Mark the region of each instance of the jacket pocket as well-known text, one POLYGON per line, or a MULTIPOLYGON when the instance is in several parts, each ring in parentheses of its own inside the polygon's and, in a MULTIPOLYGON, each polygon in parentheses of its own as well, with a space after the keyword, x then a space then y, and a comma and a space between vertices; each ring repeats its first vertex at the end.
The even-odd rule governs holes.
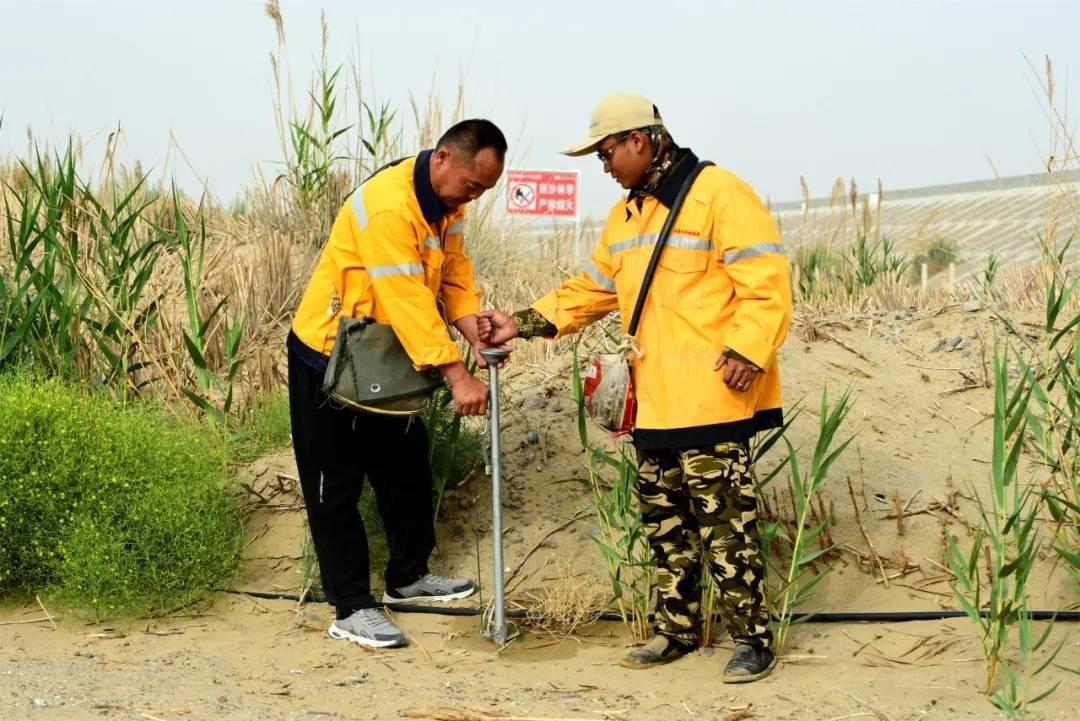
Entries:
POLYGON ((676 308, 691 308, 702 307, 704 300, 703 283, 710 259, 710 254, 706 252, 673 248, 665 248, 660 258, 656 274, 653 281, 653 286, 658 302, 665 307, 676 308))

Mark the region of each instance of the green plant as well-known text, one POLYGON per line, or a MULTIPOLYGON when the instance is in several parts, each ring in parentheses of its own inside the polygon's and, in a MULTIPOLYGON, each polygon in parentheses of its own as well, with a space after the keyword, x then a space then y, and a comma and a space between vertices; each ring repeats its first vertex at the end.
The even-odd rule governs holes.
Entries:
POLYGON ((197 422, 170 417, 158 409, 137 405, 122 406, 57 379, 44 379, 26 372, 0 374, 0 552, 0 589, 41 589, 98 619, 123 612, 164 611, 191 601, 232 572, 243 537, 239 501, 226 485, 224 451, 213 432, 197 422))
POLYGON ((397 112, 387 103, 382 103, 376 112, 368 102, 360 101, 366 123, 366 129, 360 139, 362 147, 366 154, 361 153, 358 158, 360 177, 365 178, 369 176, 390 159, 390 155, 400 147, 400 127, 395 137, 394 130, 397 112))
POLYGON ((1006 675, 1006 682, 1002 688, 992 694, 991 700, 998 709, 1004 712, 1007 719, 1026 719, 1031 717, 1028 707, 1053 694, 1061 683, 1061 678, 1036 693, 1033 687, 1036 677, 1048 669, 1056 660, 1067 639, 1063 637, 1057 645, 1051 645, 1049 638, 1055 623, 1046 622, 1042 633, 1037 635, 1029 609, 1018 610, 1015 620, 1019 658, 1015 663, 1006 663, 1002 667, 1006 675))
POLYGON ((425 416, 424 424, 428 434, 429 444, 429 464, 431 469, 435 498, 435 514, 437 519, 445 491, 454 488, 473 469, 482 461, 484 454, 483 443, 478 433, 473 429, 464 425, 462 417, 454 411, 450 390, 444 387, 439 389, 433 397, 425 416))
POLYGON ((829 294, 832 279, 838 276, 841 271, 845 270, 843 257, 826 244, 802 244, 795 249, 794 266, 798 268, 797 293, 800 298, 808 298, 816 292, 824 294, 829 294))
POLYGON ((655 566, 635 494, 638 476, 638 465, 623 446, 615 456, 588 442, 584 405, 583 388, 575 345, 573 367, 573 386, 578 407, 578 426, 588 459, 588 484, 591 494, 596 527, 590 536, 601 552, 605 562, 614 600, 625 625, 630 629, 635 640, 644 640, 649 633, 648 616, 652 609, 652 600, 655 583, 655 566))
POLYGON ((302 603, 310 596, 320 596, 323 592, 320 570, 312 539, 309 531, 305 533, 301 549, 301 574, 299 598, 302 603))
POLYGON ((588 451, 590 447, 588 432, 583 381, 580 370, 581 360, 579 356, 578 346, 576 342, 572 347, 572 390, 575 399, 578 436, 583 450, 588 451))
POLYGON ((989 493, 982 493, 974 483, 971 490, 979 516, 979 524, 968 549, 963 549, 955 535, 948 538, 947 559, 955 578, 952 587, 955 598, 977 629, 986 669, 984 691, 996 706, 1013 718, 1025 711, 1027 706, 1052 693, 1057 683, 1037 694, 1031 687, 1033 679, 1050 665, 1060 648, 1051 651, 1045 661, 1037 665, 1033 655, 1047 643, 1050 626, 1036 639, 1033 633, 1029 610, 1028 578, 1037 561, 1041 542, 1037 522, 1041 506, 1037 483, 1020 479, 1019 467, 1029 418, 1028 407, 1032 391, 1030 384, 1021 382, 1010 388, 1010 357, 1007 349, 994 355, 994 391, 993 444, 989 493), (1011 662, 1007 655, 1010 636, 1015 628, 1021 653, 1020 662, 1011 662), (984 561, 987 580, 985 589, 980 570, 980 558, 984 561), (998 681, 1003 668, 1006 676, 1004 688, 998 689, 998 681))
POLYGON ((797 297, 805 300, 816 296, 826 298, 839 294, 854 294, 860 290, 874 286, 887 279, 900 279, 910 264, 908 259, 887 236, 875 241, 869 231, 863 227, 858 227, 846 248, 837 249, 828 243, 807 243, 796 247, 792 266, 798 268, 796 287, 797 297))
POLYGON ((995 253, 989 253, 986 259, 986 264, 981 275, 980 282, 984 296, 989 297, 992 295, 997 275, 1000 265, 1000 260, 995 253))
POLYGON ((302 117, 295 117, 289 121, 291 153, 286 159, 287 170, 283 178, 293 189, 298 206, 305 211, 317 208, 326 198, 327 188, 332 170, 337 162, 347 158, 336 152, 337 140, 352 127, 333 128, 337 99, 337 84, 341 66, 331 70, 327 67, 324 45, 321 65, 310 95, 311 104, 307 113, 302 117))
POLYGON ((624 622, 638 641, 646 639, 649 632, 648 621, 655 584, 655 566, 634 491, 637 485, 638 467, 634 460, 623 447, 617 456, 608 453, 599 448, 593 448, 588 457, 589 481, 597 527, 590 537, 597 545, 605 560, 614 599, 624 622))
POLYGON ((78 186, 74 155, 70 143, 65 156, 56 158, 56 167, 51 169, 49 161, 39 155, 36 167, 22 166, 28 181, 18 189, 7 186, 18 207, 13 207, 5 194, 8 248, 12 262, 5 275, 4 290, 0 294, 4 298, 3 339, 0 348, 0 365, 15 361, 30 364, 46 373, 76 377, 76 357, 82 346, 83 321, 93 301, 79 282, 73 264, 65 262, 68 257, 78 257, 80 238, 76 231, 78 186))
POLYGON ((712 579, 710 569, 706 560, 707 556, 702 547, 702 563, 700 573, 700 607, 701 611, 700 642, 702 647, 712 646, 716 624, 717 594, 716 584, 712 579))
POLYGON ((1080 589, 1080 528, 1080 311, 1075 306, 1080 280, 1068 279, 1064 273, 1064 261, 1072 241, 1071 237, 1057 249, 1049 249, 1044 284, 1046 302, 1041 344, 1033 342, 1007 318, 999 314, 1013 339, 1022 344, 1038 362, 1031 366, 1020 353, 1015 359, 1033 402, 1025 404, 1025 421, 1032 438, 1032 446, 1047 474, 1040 491, 1053 520, 1051 528, 1057 552, 1074 576, 1080 589))
POLYGON ((5 214, 7 229, 7 249, 10 259, 2 267, 4 273, 0 275, 0 362, 0 369, 19 361, 32 363, 38 334, 39 310, 47 297, 39 292, 31 293, 40 286, 44 263, 34 257, 41 240, 33 234, 33 223, 40 206, 24 195, 26 188, 22 187, 14 193, 21 206, 21 212, 16 213, 5 195, 5 214))
MULTIPOLYGON (((1080 591, 1080 491, 1078 445, 1080 441, 1080 333, 1080 309, 1076 300, 1077 280, 1070 280, 1066 259, 1073 237, 1059 242, 1056 225, 1062 199, 1051 182, 1046 227, 1037 235, 1041 251, 1045 313, 1041 342, 1033 342, 1003 314, 998 315, 1018 348, 1013 369, 1008 346, 994 354, 995 386, 993 453, 988 501, 976 491, 974 496, 980 519, 969 553, 962 551, 954 537, 946 550, 955 578, 953 593, 978 630, 986 668, 985 692, 1007 718, 1029 718, 1031 705, 1055 692, 1061 679, 1038 690, 1034 683, 1053 664, 1067 638, 1055 645, 1048 643, 1054 623, 1047 623, 1041 634, 1036 634, 1030 612, 1029 576, 1045 542, 1053 542, 1060 557, 1071 570, 1080 591), (1022 472, 1019 464, 1026 449, 1036 457, 1028 472, 1022 472), (980 546, 988 579, 983 583, 978 574, 980 546), (1018 654, 1007 654, 1009 642, 1014 633, 1018 654), (1044 524, 1044 509, 1053 522, 1044 524)), ((1041 87, 1047 99, 1051 147, 1047 165, 1052 181, 1059 166, 1054 157, 1058 147, 1072 147, 1073 140, 1056 104, 1051 62, 1047 57, 1041 87)), ((997 256, 990 255, 981 281, 985 296, 997 295, 993 287, 999 265, 997 256)))
POLYGON ((916 274, 921 273, 921 268, 924 263, 927 267, 928 273, 931 276, 948 268, 950 264, 956 263, 959 258, 959 246, 953 239, 943 236, 935 236, 928 241, 924 243, 917 254, 912 257, 909 266, 916 274))
POLYGON ((50 161, 39 155, 34 166, 21 164, 23 182, 4 193, 7 249, 11 261, 0 263, 0 327, 3 331, 0 346, 0 366, 14 362, 27 363, 43 372, 87 382, 120 398, 141 390, 149 381, 138 373, 149 365, 140 354, 142 336, 156 323, 162 292, 150 292, 150 283, 162 251, 162 240, 143 218, 151 200, 141 177, 127 184, 111 177, 98 195, 78 177, 71 140, 64 154, 50 161))
MULTIPOLYGON (((790 489, 795 510, 794 529, 790 534, 778 521, 767 521, 759 523, 763 554, 770 566, 774 565, 773 557, 784 551, 790 559, 784 568, 770 568, 770 576, 776 576, 779 584, 769 593, 774 623, 775 651, 779 656, 783 651, 791 625, 795 622, 795 609, 807 600, 816 586, 831 570, 831 563, 818 571, 816 563, 831 550, 829 544, 820 542, 831 518, 816 518, 813 500, 820 493, 831 467, 852 441, 852 436, 835 446, 838 432, 851 408, 850 389, 843 393, 833 406, 829 405, 827 391, 823 391, 820 406, 818 436, 808 472, 804 472, 798 461, 798 453, 782 428, 767 438, 771 445, 782 437, 787 448, 790 489)), ((768 477, 758 484, 758 489, 764 488, 783 468, 781 463, 768 477)))
POLYGON ((233 406, 236 377, 243 363, 240 347, 243 336, 243 323, 239 316, 229 317, 226 298, 222 297, 208 313, 204 313, 200 304, 202 297, 206 255, 206 232, 204 215, 199 212, 197 234, 191 231, 185 218, 179 194, 174 186, 172 205, 175 243, 181 264, 188 326, 183 332, 184 345, 196 370, 197 389, 181 388, 183 394, 223 428, 233 422, 233 406), (219 375, 212 369, 208 360, 211 339, 216 337, 214 330, 215 321, 221 324, 220 349, 224 362, 223 372, 219 375), (217 401, 210 392, 216 392, 217 401))
MULTIPOLYGON (((448 386, 442 386, 435 392, 425 414, 424 425, 428 435, 428 456, 433 482, 433 491, 436 497, 435 516, 437 520, 443 497, 446 491, 455 487, 479 464, 483 462, 485 454, 484 444, 479 433, 475 429, 464 424, 463 419, 453 408, 453 396, 448 386)), ((464 356, 467 370, 474 375, 478 365, 470 352, 464 356)))
MULTIPOLYGON (((1031 368, 1024 375, 1030 380, 1039 415, 1029 414, 1029 423, 1038 453, 1049 470, 1049 477, 1043 486, 1043 497, 1054 522, 1050 528, 1055 541, 1055 549, 1074 577, 1076 595, 1080 596, 1080 491, 1080 368, 1080 333, 1074 333, 1073 342, 1060 349, 1056 348, 1050 371, 1041 382, 1031 368)), ((1074 328, 1080 320, 1079 313, 1069 322, 1074 328)))
POLYGON ((254 400, 236 426, 229 438, 230 455, 240 461, 253 461, 268 451, 288 446, 291 442, 291 424, 288 395, 285 391, 278 389, 262 395, 254 400))
POLYGON ((848 291, 852 292, 857 289, 871 287, 886 278, 898 278, 908 266, 908 260, 901 252, 897 251, 893 243, 887 236, 878 241, 871 240, 869 233, 860 228, 856 233, 845 257, 850 266, 851 275, 848 280, 848 291))
POLYGON ((1062 183, 1058 172, 1076 163, 1075 140, 1064 119, 1068 114, 1057 104, 1056 87, 1051 60, 1046 56, 1042 74, 1028 61, 1045 96, 1049 131, 1047 163, 1050 178, 1046 222, 1038 237, 1041 252, 1045 297, 1045 315, 1041 345, 1037 348, 1010 323, 1005 324, 1014 339, 1025 347, 1038 362, 1034 368, 1025 368, 1025 377, 1031 386, 1038 412, 1028 415, 1028 423, 1035 437, 1036 453, 1048 471, 1048 478, 1041 479, 1042 496, 1054 522, 1050 527, 1058 554, 1073 574, 1075 598, 1080 598, 1080 433, 1080 296, 1076 292, 1080 284, 1068 262, 1069 252, 1075 239, 1075 231, 1062 241, 1058 219, 1065 212, 1075 213, 1067 183, 1062 183))
POLYGON ((322 218, 329 218, 331 212, 336 211, 340 198, 330 196, 329 190, 336 166, 348 158, 339 151, 344 142, 344 136, 353 125, 335 127, 338 110, 340 65, 331 69, 327 56, 329 31, 324 12, 321 16, 321 50, 315 72, 308 91, 308 104, 305 110, 298 110, 292 94, 291 76, 286 60, 284 22, 277 0, 270 0, 264 9, 274 23, 277 36, 277 50, 270 55, 275 78, 275 114, 285 169, 274 181, 284 183, 291 192, 286 196, 292 209, 311 217, 314 210, 322 218), (283 74, 287 77, 287 87, 282 88, 283 74))
MULTIPOLYGON (((162 251, 163 240, 159 234, 149 232, 143 219, 144 212, 153 201, 149 199, 138 201, 144 179, 140 179, 122 198, 116 198, 107 206, 86 189, 83 194, 86 211, 97 216, 88 224, 90 245, 93 249, 91 275, 79 273, 80 282, 93 284, 86 289, 100 311, 86 320, 97 348, 105 360, 103 375, 98 382, 105 387, 124 393, 134 382, 136 390, 144 384, 136 382, 135 373, 148 364, 138 358, 141 336, 155 323, 163 294, 159 291, 147 298, 149 285, 162 251)), ((76 257, 67 257, 66 262, 76 266, 80 260, 76 257)))

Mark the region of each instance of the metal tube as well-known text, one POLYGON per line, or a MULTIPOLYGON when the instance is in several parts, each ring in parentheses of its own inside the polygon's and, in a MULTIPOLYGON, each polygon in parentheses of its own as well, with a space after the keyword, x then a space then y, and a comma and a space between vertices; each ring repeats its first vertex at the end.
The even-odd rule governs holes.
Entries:
POLYGON ((499 399, 499 375, 498 364, 504 361, 509 354, 505 351, 498 349, 483 349, 480 353, 488 364, 490 384, 490 398, 489 407, 490 421, 492 496, 492 515, 494 595, 494 611, 492 625, 487 634, 500 646, 506 643, 507 629, 505 613, 503 555, 502 542, 501 461, 499 399))

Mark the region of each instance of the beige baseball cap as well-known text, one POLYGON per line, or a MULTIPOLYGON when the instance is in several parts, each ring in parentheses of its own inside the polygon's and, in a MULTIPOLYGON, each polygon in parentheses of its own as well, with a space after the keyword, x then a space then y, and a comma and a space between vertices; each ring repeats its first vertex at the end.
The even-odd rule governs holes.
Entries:
POLYGON ((650 126, 663 124, 663 120, 652 102, 641 95, 625 93, 614 93, 604 98, 594 109, 590 120, 588 137, 559 151, 563 154, 571 156, 580 156, 593 152, 601 141, 609 135, 650 126))

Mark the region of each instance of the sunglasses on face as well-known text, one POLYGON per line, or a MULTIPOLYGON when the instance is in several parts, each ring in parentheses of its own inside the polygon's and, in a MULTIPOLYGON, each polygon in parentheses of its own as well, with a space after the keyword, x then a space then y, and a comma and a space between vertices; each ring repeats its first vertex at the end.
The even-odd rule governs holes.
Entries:
POLYGON ((615 141, 605 148, 601 148, 597 150, 596 154, 599 160, 605 164, 609 163, 617 147, 630 137, 629 133, 617 135, 615 141))

